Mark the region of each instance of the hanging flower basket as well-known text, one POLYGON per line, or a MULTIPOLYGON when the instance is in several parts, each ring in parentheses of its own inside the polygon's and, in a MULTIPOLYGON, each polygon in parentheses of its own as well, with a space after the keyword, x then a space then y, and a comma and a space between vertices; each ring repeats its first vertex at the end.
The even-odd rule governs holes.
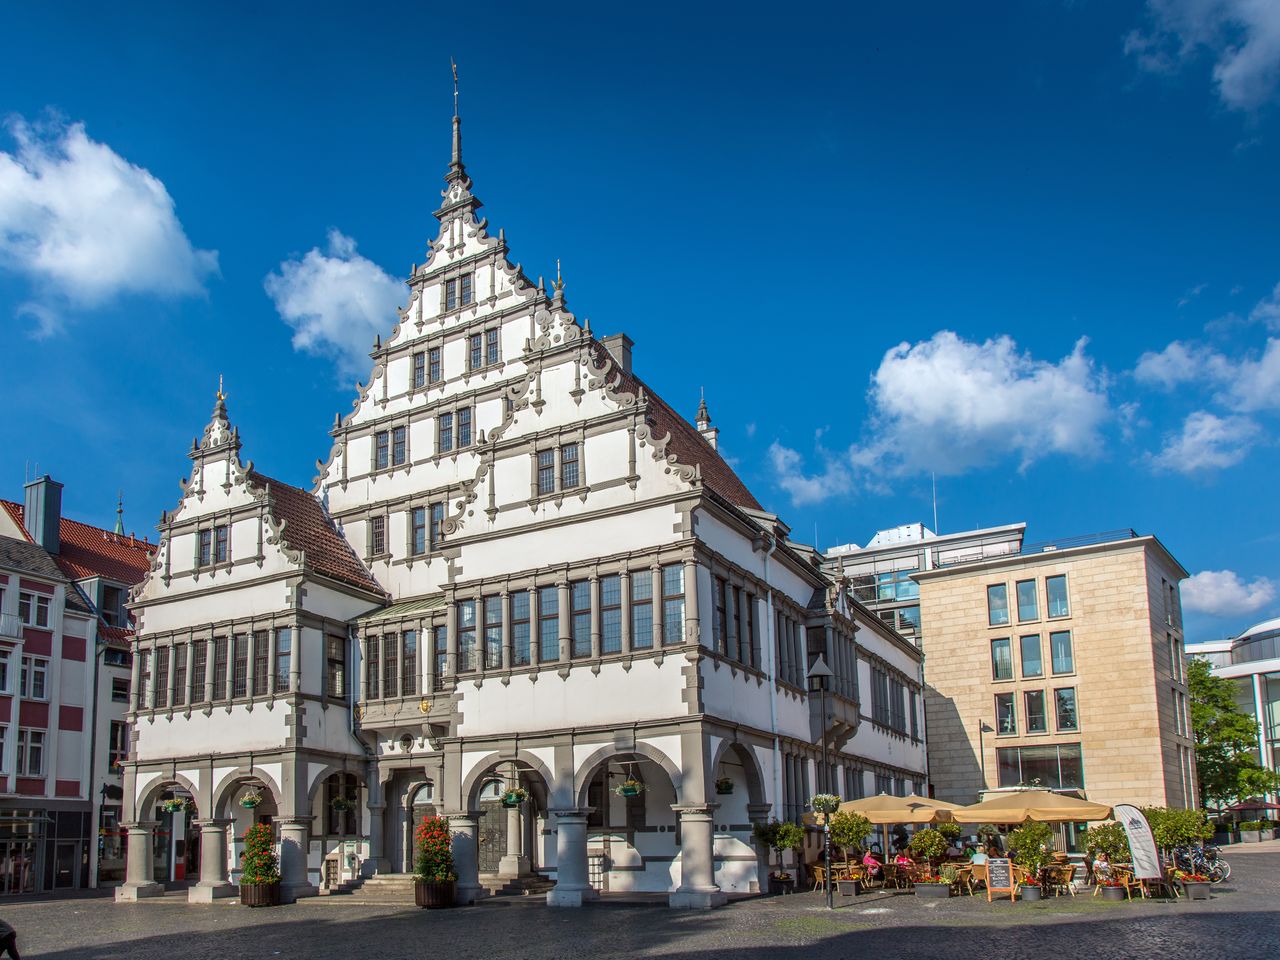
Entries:
POLYGON ((330 801, 332 809, 338 812, 345 812, 354 809, 354 803, 350 798, 339 796, 330 801))
POLYGON ((838 796, 831 794, 817 794, 812 797, 809 804, 815 813, 829 814, 837 811, 841 801, 838 796))
POLYGON ((171 798, 164 800, 161 804, 162 810, 167 813, 173 813, 182 812, 188 809, 188 801, 184 798, 171 798))
POLYGON ((613 790, 618 795, 624 797, 634 797, 640 795, 645 788, 643 783, 635 779, 627 778, 613 790))
POLYGON ((501 795, 500 799, 502 806, 510 808, 517 807, 529 799, 529 793, 523 788, 519 787, 515 787, 507 790, 501 795))
POLYGON ((715 782, 715 790, 718 795, 729 795, 733 793, 734 783, 732 779, 728 777, 720 777, 715 782))
POLYGON ((255 808, 261 804, 263 798, 260 792, 254 790, 245 794, 239 801, 241 806, 250 809, 255 808))

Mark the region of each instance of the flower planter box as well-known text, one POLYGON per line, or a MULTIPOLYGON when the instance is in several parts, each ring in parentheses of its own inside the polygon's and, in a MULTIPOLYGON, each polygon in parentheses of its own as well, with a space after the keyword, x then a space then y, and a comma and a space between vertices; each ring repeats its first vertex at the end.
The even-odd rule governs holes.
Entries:
POLYGON ((278 906, 280 902, 280 882, 265 884, 241 884, 239 887, 241 904, 251 907, 272 906, 278 906))
POLYGON ((1189 900, 1206 900, 1210 899, 1210 882, 1183 882, 1182 886, 1185 894, 1189 900))
POLYGON ((1024 885, 1019 888, 1020 897, 1024 901, 1032 902, 1041 900, 1043 892, 1041 886, 1029 885, 1024 885))
POLYGON ((1111 901, 1123 901, 1127 898, 1125 888, 1118 886, 1105 886, 1101 888, 1103 899, 1111 901))
POLYGON ((914 885, 915 894, 919 897, 935 899, 948 898, 952 895, 952 890, 950 884, 928 883, 918 883, 914 885))
POLYGON ((768 881, 768 887, 770 895, 784 895, 794 893, 795 883, 794 878, 780 879, 771 876, 768 881))
POLYGON ((1252 843, 1261 842, 1263 838, 1262 832, 1257 830, 1241 830, 1240 833, 1241 842, 1246 843, 1252 843))
POLYGON ((454 906, 455 898, 455 881, 436 882, 415 880, 415 902, 418 907, 425 908, 446 908, 454 906))

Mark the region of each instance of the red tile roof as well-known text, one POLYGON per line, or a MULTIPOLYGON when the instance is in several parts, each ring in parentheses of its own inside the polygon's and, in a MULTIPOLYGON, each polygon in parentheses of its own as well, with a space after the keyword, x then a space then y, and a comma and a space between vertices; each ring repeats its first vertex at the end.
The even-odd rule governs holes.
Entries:
POLYGON ((251 470, 249 477, 250 484, 269 490, 269 509, 276 522, 283 524, 282 538, 289 549, 304 553, 304 565, 319 575, 364 589, 381 596, 386 596, 386 591, 373 578, 347 542, 338 532, 331 519, 317 499, 306 491, 251 470))
MULTIPOLYGON (((649 414, 652 421, 654 438, 659 440, 670 434, 666 452, 684 466, 699 466, 703 483, 706 488, 731 504, 740 508, 759 511, 763 508, 735 472, 718 452, 700 432, 657 395, 652 389, 633 374, 625 374, 616 363, 613 368, 622 379, 621 389, 638 394, 641 389, 649 403, 649 414)), ((594 347, 607 355, 607 350, 597 342, 594 347)))
MULTIPOLYGON (((130 537, 125 537, 95 526, 62 517, 60 523, 61 548, 54 558, 65 575, 74 580, 100 577, 130 586, 140 583, 149 572, 156 545, 130 537)), ((0 505, 13 519, 29 543, 33 541, 23 525, 24 508, 22 504, 0 499, 0 505)))

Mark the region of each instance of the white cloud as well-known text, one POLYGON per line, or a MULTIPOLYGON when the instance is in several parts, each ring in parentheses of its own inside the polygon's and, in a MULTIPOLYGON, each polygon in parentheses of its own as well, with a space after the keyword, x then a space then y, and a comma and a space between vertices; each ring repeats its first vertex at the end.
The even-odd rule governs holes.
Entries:
POLYGON ((1184 384, 1203 384, 1216 390, 1215 400, 1238 414, 1280 409, 1280 339, 1268 338, 1260 357, 1246 355, 1234 360, 1202 344, 1173 341, 1160 352, 1147 352, 1139 358, 1134 371, 1135 378, 1143 384, 1169 390, 1184 384))
POLYGON ((1246 583, 1232 570, 1216 571, 1202 571, 1182 582, 1181 590, 1182 605, 1186 610, 1204 613, 1213 616, 1225 616, 1256 612, 1270 604, 1276 597, 1275 585, 1263 576, 1246 583))
POLYGON ((1271 330, 1280 331, 1280 283, 1278 283, 1271 293, 1256 304, 1250 313, 1249 320, 1265 324, 1271 330))
POLYGON ((775 441, 770 446, 768 452, 776 483, 790 495, 793 504, 797 506, 819 503, 838 495, 846 493, 851 489, 853 477, 851 468, 848 464, 829 459, 823 474, 807 475, 803 469, 803 459, 800 453, 775 441))
POLYGON ((306 352, 335 358, 343 374, 352 375, 369 371, 368 355, 376 334, 389 333, 397 317, 396 309, 403 298, 403 284, 356 251, 356 242, 335 229, 329 231, 326 252, 314 247, 300 259, 286 260, 280 264, 279 272, 268 275, 263 284, 281 317, 294 329, 293 347, 306 352))
POLYGON ((1201 409, 1189 415, 1184 422, 1181 431, 1166 438, 1164 448, 1151 461, 1158 467, 1188 474, 1233 466, 1246 456, 1260 431, 1256 423, 1247 417, 1237 415, 1219 416, 1201 409))
POLYGON ((1224 104, 1236 110, 1254 110, 1274 98, 1280 85, 1280 5, 1272 0, 1148 0, 1147 7, 1152 29, 1131 32, 1125 40, 1124 51, 1134 56, 1142 69, 1158 73, 1169 73, 1205 51, 1214 60, 1213 77, 1217 93, 1224 104))
MULTIPOLYGON (((43 301, 49 298, 80 306, 97 306, 124 292, 176 296, 202 293, 205 279, 217 272, 217 253, 193 248, 176 215, 174 202, 162 182, 146 170, 127 161, 107 146, 88 138, 83 124, 34 127, 17 118, 6 125, 17 147, 13 153, 0 151, 0 266, 33 279, 43 301)), ((45 303, 26 304, 19 312, 37 318, 38 333, 49 334, 59 326, 56 313, 45 303)))
POLYGON ((1013 454, 1024 468, 1044 456, 1055 454, 1094 456, 1101 451, 1100 427, 1111 415, 1105 382, 1085 353, 1086 340, 1077 341, 1071 353, 1056 363, 1039 360, 1020 350, 1007 335, 980 343, 966 341, 949 331, 941 331, 929 340, 912 345, 903 342, 886 353, 872 379, 871 397, 873 436, 866 444, 849 451, 852 462, 875 472, 897 474, 930 470, 955 474, 993 463, 1013 454))

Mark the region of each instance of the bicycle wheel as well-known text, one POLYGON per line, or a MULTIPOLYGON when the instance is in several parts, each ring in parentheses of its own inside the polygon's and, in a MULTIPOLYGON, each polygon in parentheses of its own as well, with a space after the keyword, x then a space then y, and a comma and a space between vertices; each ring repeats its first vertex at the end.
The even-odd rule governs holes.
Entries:
POLYGON ((1229 878, 1231 870, 1229 863, 1222 859, 1220 859, 1215 862, 1211 877, 1216 877, 1217 881, 1225 880, 1229 878))

